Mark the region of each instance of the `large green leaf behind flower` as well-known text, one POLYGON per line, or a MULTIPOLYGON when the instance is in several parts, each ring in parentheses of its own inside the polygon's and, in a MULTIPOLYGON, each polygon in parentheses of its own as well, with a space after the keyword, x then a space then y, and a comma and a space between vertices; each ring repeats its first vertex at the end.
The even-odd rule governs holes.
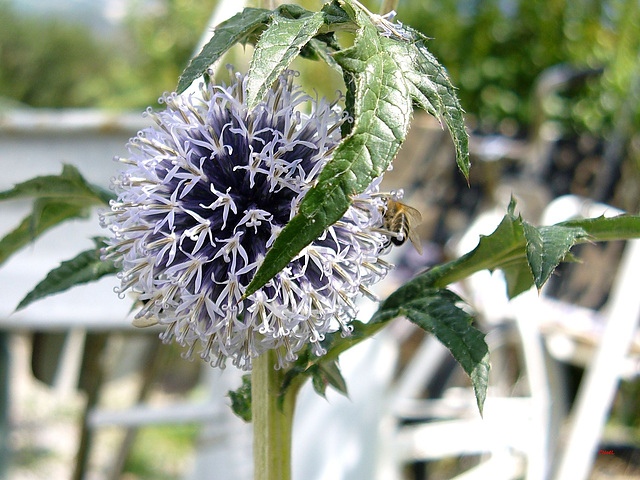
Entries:
POLYGON ((84 218, 88 216, 92 208, 99 205, 107 205, 110 199, 114 198, 112 193, 86 181, 73 165, 64 165, 62 173, 58 175, 51 175, 36 177, 16 185, 11 189, 0 193, 0 201, 34 198, 32 213, 25 218, 16 228, 0 240, 0 266, 11 255, 27 245, 51 228, 73 218, 84 218))
POLYGON ((327 227, 340 219, 350 206, 353 196, 362 193, 374 179, 382 175, 392 162, 406 136, 410 122, 413 102, 439 118, 443 117, 452 134, 458 155, 458 164, 464 174, 469 173, 468 140, 461 109, 452 86, 443 68, 427 51, 422 39, 406 39, 383 36, 371 17, 358 7, 352 7, 349 2, 341 2, 342 6, 359 29, 353 46, 335 53, 332 57, 342 68, 347 86, 347 106, 354 119, 353 126, 321 173, 315 186, 309 190, 300 205, 298 214, 287 224, 267 254, 263 263, 245 292, 247 297, 265 284, 281 270, 306 246, 322 234, 327 227))
POLYGON ((298 55, 322 59, 334 67, 342 70, 347 88, 347 109, 354 119, 352 127, 299 207, 299 212, 282 231, 246 291, 248 296, 264 285, 280 271, 303 249, 346 212, 353 196, 363 192, 372 181, 387 169, 405 138, 414 104, 443 120, 451 133, 456 148, 458 165, 464 174, 469 175, 468 140, 461 108, 445 70, 427 50, 424 36, 410 29, 406 29, 407 37, 384 37, 378 27, 376 19, 349 0, 334 1, 324 5, 320 12, 310 12, 299 6, 284 4, 272 12, 264 9, 247 8, 217 27, 211 40, 191 62, 180 79, 177 92, 183 91, 236 43, 256 45, 247 81, 247 103, 249 108, 256 106, 278 77, 298 55), (353 46, 343 51, 333 35, 337 31, 357 31, 353 46))
POLYGON ((234 45, 238 43, 244 44, 257 42, 260 34, 264 29, 272 13, 270 10, 254 8, 245 8, 243 11, 223 22, 215 28, 214 35, 210 41, 204 46, 201 52, 192 59, 178 81, 177 92, 182 93, 196 79, 203 75, 218 58, 234 45))
POLYGON ((254 108, 271 87, 284 69, 288 67, 301 50, 319 31, 324 24, 324 16, 322 12, 304 15, 298 18, 290 18, 276 11, 272 16, 270 25, 261 36, 252 59, 247 84, 247 104, 249 109, 254 108))
POLYGON ((179 79, 176 92, 183 93, 191 83, 203 75, 226 52, 237 43, 254 45, 259 44, 250 69, 255 73, 249 85, 249 106, 254 107, 278 76, 298 54, 307 55, 303 48, 316 36, 322 40, 317 46, 321 43, 334 43, 328 34, 337 29, 352 29, 349 18, 336 2, 325 4, 320 12, 311 12, 297 5, 283 5, 272 11, 259 8, 247 8, 217 26, 211 39, 191 61, 179 79))
POLYGON ((106 246, 102 238, 94 238, 95 248, 82 252, 72 259, 61 263, 60 266, 50 271, 42 281, 23 298, 15 310, 19 310, 24 308, 35 301, 50 295, 63 292, 74 286, 95 281, 103 277, 115 274, 118 271, 111 261, 103 261, 100 259, 101 253, 101 249, 106 246))

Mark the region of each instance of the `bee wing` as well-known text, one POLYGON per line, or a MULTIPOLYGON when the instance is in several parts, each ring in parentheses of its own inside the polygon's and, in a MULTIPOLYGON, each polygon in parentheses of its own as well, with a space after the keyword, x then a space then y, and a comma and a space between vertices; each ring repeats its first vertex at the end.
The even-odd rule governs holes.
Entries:
POLYGON ((412 244, 420 255, 423 253, 422 248, 421 241, 419 235, 412 229, 411 228, 408 232, 408 237, 412 244))
POLYGON ((422 216, 420 212, 416 209, 412 207, 407 205, 403 205, 404 212, 407 216, 409 220, 411 225, 417 225, 421 223, 422 223, 422 216))
POLYGON ((422 217, 420 212, 416 209, 407 205, 404 205, 404 212, 409 222, 410 228, 408 228, 408 237, 411 242, 420 255, 422 255, 422 247, 420 238, 416 231, 415 227, 422 222, 422 217))

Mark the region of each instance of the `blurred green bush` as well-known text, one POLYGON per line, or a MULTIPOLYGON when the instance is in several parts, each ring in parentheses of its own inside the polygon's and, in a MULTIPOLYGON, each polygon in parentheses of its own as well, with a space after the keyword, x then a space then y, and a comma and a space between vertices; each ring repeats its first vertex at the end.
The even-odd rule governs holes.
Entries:
POLYGON ((606 130, 628 101, 636 101, 635 121, 639 119, 640 111, 637 106, 640 77, 639 57, 640 49, 640 4, 634 0, 434 0, 415 2, 400 2, 398 17, 434 39, 429 47, 448 69, 454 84, 458 86, 462 104, 480 131, 509 133, 525 131, 534 121, 533 89, 540 74, 554 65, 565 64, 578 69, 590 70, 604 68, 603 74, 590 79, 583 85, 546 100, 542 106, 547 117, 555 118, 563 125, 595 132, 606 130))
POLYGON ((69 107, 104 107, 122 110, 143 108, 156 102, 161 93, 175 89, 178 77, 188 61, 217 1, 164 0, 153 4, 154 8, 139 12, 140 2, 131 2, 125 23, 113 38, 98 37, 86 27, 76 23, 66 22, 61 19, 38 16, 28 17, 12 9, 8 2, 0 2, 0 105, 13 105, 17 102, 27 106, 56 108, 69 107))
MULTIPOLYGON (((634 0, 447 0, 413 1, 401 0, 398 5, 398 18, 434 39, 428 46, 448 69, 473 129, 483 132, 514 134, 525 133, 535 120, 532 92, 539 75, 551 66, 563 64, 579 69, 603 69, 604 74, 595 76, 584 83, 545 100, 543 113, 566 127, 598 133, 609 129, 617 116, 631 104, 637 105, 640 94, 640 4, 634 0)), ((166 0, 150 4, 155 7, 141 12, 144 2, 132 2, 122 31, 112 40, 97 39, 88 29, 54 20, 26 18, 13 12, 6 2, 0 3, 0 96, 36 107, 79 107, 142 108, 155 102, 161 93, 175 88, 177 78, 187 63, 217 1, 166 0)), ((308 0, 299 3, 310 9, 319 8, 322 2, 308 0)), ((635 126, 640 124, 640 109, 636 107, 630 115, 635 126)), ((378 0, 364 2, 373 12, 379 8, 378 0)), ((315 66, 309 66, 312 76, 317 77, 315 66)))

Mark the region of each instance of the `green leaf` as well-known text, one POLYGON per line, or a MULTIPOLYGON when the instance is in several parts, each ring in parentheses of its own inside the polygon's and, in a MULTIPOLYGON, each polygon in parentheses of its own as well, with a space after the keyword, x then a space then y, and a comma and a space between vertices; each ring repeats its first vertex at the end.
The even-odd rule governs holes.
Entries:
POLYGON ((343 377, 339 367, 337 361, 332 362, 321 362, 319 365, 320 370, 322 371, 327 381, 327 383, 340 393, 348 397, 348 391, 345 379, 343 377))
POLYGON ((35 239, 50 228, 70 219, 89 216, 91 207, 99 205, 108 205, 110 200, 114 199, 115 195, 109 191, 86 181, 74 166, 65 164, 60 175, 39 176, 16 185, 11 189, 0 193, 0 200, 9 200, 25 198, 35 198, 32 213, 22 221, 20 225, 0 240, 0 264, 7 260, 9 256, 35 239))
POLYGON ((73 286, 94 281, 106 276, 115 274, 118 271, 111 261, 102 261, 100 258, 100 249, 106 245, 102 238, 94 238, 96 248, 82 252, 74 258, 68 261, 62 262, 60 266, 49 272, 46 277, 30 292, 25 297, 18 305, 16 310, 22 309, 37 300, 47 296, 65 291, 73 286))
POLYGON ((478 245, 475 249, 453 261, 435 267, 416 278, 424 277, 424 286, 433 287, 443 287, 467 277, 476 272, 487 269, 492 270, 499 268, 509 269, 513 278, 527 277, 521 270, 524 269, 529 270, 530 281, 526 289, 533 285, 533 278, 526 262, 526 242, 521 218, 515 216, 511 208, 494 232, 488 236, 481 235, 478 245))
POLYGON ((0 266, 14 253, 27 245, 49 229, 69 219, 85 217, 88 216, 89 210, 78 204, 62 202, 45 198, 41 198, 34 203, 34 211, 22 221, 19 226, 0 240, 0 266))
MULTIPOLYGON (((349 348, 372 336, 384 327, 385 322, 365 323, 355 320, 350 325, 353 330, 349 336, 343 336, 341 332, 328 333, 321 344, 327 353, 320 357, 313 355, 308 347, 299 354, 298 358, 285 375, 280 393, 282 399, 290 388, 297 388, 306 377, 316 375, 320 365, 336 363, 338 356, 349 348)), ((341 382, 333 373, 330 380, 325 378, 326 384, 330 384, 340 392, 347 395, 346 385, 340 386, 341 382)))
POLYGON ((234 413, 243 420, 248 423, 250 423, 252 419, 251 402, 251 375, 247 374, 242 377, 242 385, 235 391, 229 391, 228 395, 231 401, 231 408, 234 413))
POLYGON ((335 0, 324 5, 321 10, 324 14, 326 26, 329 31, 335 31, 339 30, 346 31, 357 31, 357 26, 353 20, 341 6, 339 1, 335 0))
POLYGON ((323 361, 318 363, 307 370, 307 374, 311 374, 314 390, 321 396, 326 397, 326 387, 331 386, 340 393, 346 396, 348 396, 347 386, 338 366, 337 361, 333 360, 334 361, 323 361))
POLYGON ((478 247, 458 259, 433 268, 419 275, 401 287, 382 303, 374 318, 373 322, 385 322, 399 315, 403 315, 432 333, 445 344, 471 377, 480 410, 486 391, 486 376, 489 370, 485 355, 487 349, 481 334, 472 328, 467 314, 456 307, 457 297, 441 288, 481 270, 487 269, 492 270, 500 268, 504 271, 510 298, 530 288, 534 283, 540 289, 560 262, 566 258, 572 259, 569 250, 575 244, 589 241, 640 238, 640 217, 627 215, 611 218, 605 218, 572 220, 555 225, 536 228, 522 221, 520 217, 515 215, 515 202, 512 202, 507 213, 495 231, 490 236, 481 236, 478 247))
POLYGON ((564 259, 573 260, 569 250, 575 244, 600 241, 640 238, 640 216, 623 215, 609 218, 579 219, 562 222, 551 226, 533 227, 514 214, 515 206, 513 202, 507 214, 493 233, 488 236, 481 236, 478 246, 470 252, 457 259, 435 267, 415 278, 422 278, 424 287, 442 287, 463 279, 479 271, 500 269, 504 271, 507 282, 508 293, 511 298, 535 285, 539 289, 543 286, 558 264, 564 259))
POLYGON ((307 371, 310 375, 312 380, 312 385, 316 393, 326 399, 326 387, 328 383, 323 377, 317 365, 315 365, 307 371))
POLYGON ((411 111, 411 103, 408 87, 395 59, 381 50, 380 37, 376 28, 363 13, 358 15, 362 25, 353 47, 336 53, 333 57, 342 67, 347 77, 355 80, 356 86, 353 102, 354 125, 349 136, 336 148, 332 160, 324 167, 315 186, 307 192, 299 207, 299 212, 284 228, 268 252, 262 265, 247 288, 245 298, 260 288, 280 271, 307 245, 322 234, 326 228, 340 219, 351 203, 351 197, 364 191, 373 180, 385 171, 395 156, 408 130, 411 111))
POLYGON ((324 16, 321 11, 296 18, 289 18, 277 12, 272 16, 270 25, 261 35, 252 58, 247 84, 247 104, 249 109, 253 109, 260 101, 281 73, 300 52, 302 48, 318 33, 320 27, 324 25, 324 16))
POLYGON ((0 264, 7 260, 9 256, 35 239, 49 229, 69 219, 88 216, 91 207, 97 205, 108 205, 109 201, 115 197, 113 193, 86 181, 75 167, 67 164, 63 166, 62 174, 36 177, 16 185, 11 189, 0 193, 0 200, 9 200, 25 198, 35 198, 33 209, 32 213, 22 221, 19 226, 0 240, 0 264))
POLYGON ((634 215, 620 215, 613 217, 606 217, 602 216, 597 218, 581 219, 577 219, 558 223, 557 225, 562 227, 579 228, 586 232, 589 238, 582 238, 581 241, 598 241, 621 240, 640 238, 640 216, 634 215))
POLYGON ((244 10, 218 25, 214 31, 214 35, 197 56, 192 59, 180 77, 177 88, 177 93, 183 93, 193 81, 198 78, 223 54, 236 43, 250 43, 255 44, 272 14, 272 11, 258 8, 245 8, 244 10))
POLYGON ((98 186, 88 183, 74 166, 65 163, 61 174, 36 177, 25 182, 16 185, 11 189, 0 193, 0 200, 18 199, 28 197, 58 199, 67 203, 75 203, 86 206, 91 205, 108 205, 109 201, 115 198, 113 193, 98 186))
POLYGON ((299 6, 287 4, 277 8, 271 17, 271 23, 261 35, 252 58, 247 87, 247 104, 250 109, 255 107, 281 73, 297 55, 316 60, 321 59, 333 68, 339 68, 331 54, 341 49, 333 34, 337 31, 356 31, 355 25, 336 1, 324 5, 320 12, 311 12, 299 6))
POLYGON ((502 270, 505 278, 508 298, 513 298, 522 293, 530 289, 534 282, 534 280, 531 269, 526 257, 522 256, 508 262, 504 262, 498 267, 502 270))
POLYGON ((386 300, 380 306, 372 321, 386 321, 399 316, 403 316, 433 335, 448 348, 454 357, 470 377, 474 389, 479 410, 482 414, 487 389, 489 369, 489 352, 483 334, 472 326, 472 317, 455 304, 462 300, 451 291, 443 289, 424 288, 420 285, 410 282, 397 290, 386 300))
POLYGON ((328 351, 323 357, 314 357, 305 351, 286 375, 282 390, 286 391, 289 384, 298 385, 301 378, 312 375, 321 364, 334 361, 342 352, 377 333, 393 318, 403 315, 434 334, 446 345, 456 350, 454 355, 463 364, 463 368, 470 374, 480 409, 486 390, 486 378, 488 366, 483 335, 471 326, 471 317, 457 307, 458 297, 443 288, 447 285, 484 269, 494 270, 498 268, 504 270, 509 297, 513 297, 534 285, 534 278, 527 257, 527 238, 525 228, 529 229, 528 238, 540 237, 536 242, 542 253, 536 256, 543 259, 544 268, 538 268, 540 280, 548 276, 546 272, 553 271, 555 260, 572 259, 570 252, 565 253, 568 244, 603 240, 640 238, 640 217, 627 215, 612 218, 582 219, 563 222, 554 226, 535 228, 525 224, 520 217, 515 215, 515 202, 512 202, 507 213, 492 235, 481 236, 478 246, 472 251, 456 260, 435 267, 419 275, 398 289, 382 303, 378 311, 369 323, 352 322, 353 331, 351 336, 343 337, 339 332, 327 334, 321 346, 328 351))
MULTIPOLYGON (((213 37, 191 61, 180 77, 176 91, 180 93, 184 92, 192 82, 204 74, 208 68, 236 43, 256 45, 273 15, 283 19, 301 20, 302 25, 306 23, 305 17, 321 15, 323 20, 317 32, 317 38, 322 40, 326 45, 334 45, 329 34, 338 30, 355 31, 355 26, 349 17, 340 6, 336 0, 323 6, 321 13, 312 13, 300 6, 288 4, 282 5, 274 11, 258 8, 246 8, 241 12, 220 24, 215 28, 213 37)), ((313 47, 305 52, 308 57, 313 58, 318 51, 313 47)), ((296 46, 293 50, 297 50, 294 55, 301 52, 300 48, 296 46)), ((302 38, 294 40, 302 44, 302 38)), ((273 35, 277 37, 278 32, 274 30, 273 35)), ((317 43, 315 47, 321 46, 317 43)))
POLYGON ((549 278, 559 263, 565 258, 572 246, 576 244, 578 240, 586 238, 587 234, 583 229, 578 227, 558 226, 543 227, 537 228, 523 221, 523 229, 526 240, 526 256, 533 275, 535 285, 539 291, 549 278))
POLYGON ((404 25, 404 28, 412 34, 415 40, 411 42, 393 38, 381 38, 384 49, 398 61, 408 83, 411 93, 411 97, 415 104, 446 124, 453 140, 456 151, 456 158, 458 166, 463 174, 468 178, 470 165, 469 161, 468 136, 464 120, 463 110, 460 104, 453 86, 445 69, 428 50, 425 44, 427 40, 422 34, 404 25))
POLYGON ((342 68, 347 88, 347 108, 355 120, 353 126, 346 126, 343 134, 347 135, 321 173, 316 184, 306 195, 299 207, 299 212, 285 227, 268 252, 263 263, 245 292, 245 297, 250 295, 265 284, 287 265, 298 253, 345 213, 351 203, 351 197, 364 191, 373 179, 381 175, 393 159, 405 137, 409 126, 412 101, 426 109, 438 118, 443 118, 451 133, 456 149, 459 168, 467 177, 469 172, 468 137, 464 124, 463 113, 445 70, 428 51, 424 44, 425 39, 416 32, 412 34, 412 42, 382 36, 367 14, 359 8, 354 8, 346 1, 340 5, 359 28, 353 47, 334 53, 332 57, 342 68))
MULTIPOLYGON (((357 321, 352 322, 353 331, 350 336, 344 337, 338 332, 328 334, 321 345, 328 351, 323 357, 314 357, 308 354, 302 355, 287 373, 280 395, 287 391, 288 385, 298 385, 301 377, 311 376, 314 382, 314 387, 318 393, 323 394, 323 389, 329 382, 329 378, 321 376, 318 370, 332 364, 338 356, 349 348, 372 336, 384 327, 388 321, 399 316, 405 316, 426 330, 434 334, 448 348, 470 376, 476 395, 479 408, 481 412, 484 404, 489 366, 488 361, 488 348, 484 340, 484 335, 471 325, 471 316, 455 305, 460 301, 458 296, 448 290, 429 288, 430 279, 423 275, 417 277, 400 288, 381 304, 379 309, 369 323, 357 321)), ((330 384, 342 391, 339 383, 330 384)))
POLYGON ((339 50, 339 45, 335 44, 335 39, 331 33, 326 35, 311 39, 303 48, 300 53, 300 56, 313 60, 322 60, 329 66, 336 71, 341 74, 342 70, 333 57, 333 53, 339 50))

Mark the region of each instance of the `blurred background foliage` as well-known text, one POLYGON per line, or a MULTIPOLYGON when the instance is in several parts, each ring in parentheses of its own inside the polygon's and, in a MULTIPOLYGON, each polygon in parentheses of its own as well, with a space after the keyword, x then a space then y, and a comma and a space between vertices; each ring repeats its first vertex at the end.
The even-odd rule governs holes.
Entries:
MULTIPOLYGON (((409 175, 431 180, 423 183, 424 224, 438 224, 427 237, 442 244, 468 226, 490 188, 509 175, 526 180, 526 188, 541 198, 577 193, 636 212, 640 206, 640 4, 637 0, 399 0, 397 18, 434 39, 427 46, 448 70, 467 115, 468 128, 477 138, 497 136, 524 141, 530 146, 542 137, 555 147, 544 160, 546 168, 532 175, 526 158, 510 159, 498 166, 474 158, 470 187, 454 170, 453 163, 446 159, 447 173, 442 178, 432 174, 437 158, 416 159, 409 175)), ((125 0, 113 2, 126 7, 118 23, 105 30, 74 15, 42 15, 23 7, 38 1, 0 0, 0 114, 3 108, 107 108, 115 110, 141 110, 156 103, 162 93, 174 89, 219 0, 125 0)), ((307 91, 313 87, 333 99, 336 90, 343 89, 339 76, 320 63, 296 60, 295 66, 307 91)), ((157 443, 157 436, 168 437, 164 431, 152 430, 138 443, 127 467, 144 478, 160 478, 157 451, 147 445, 157 443)), ((616 421, 638 427, 638 382, 625 385, 613 417, 616 421)), ((172 445, 189 443, 196 437, 196 430, 178 431, 172 445)), ((228 58, 240 70, 246 69, 241 47, 228 58)), ((320 9, 321 0, 290 0, 309 9, 320 9)), ((362 1, 371 11, 378 12, 382 1, 362 1)))
MULTIPOLYGON (((535 85, 542 72, 556 65, 566 65, 585 72, 604 72, 592 76, 583 83, 544 100, 544 114, 556 119, 563 128, 602 133, 610 130, 620 115, 631 116, 634 125, 640 122, 640 108, 628 113, 630 100, 637 100, 640 81, 638 55, 640 51, 640 4, 634 0, 447 0, 415 1, 399 0, 398 18, 432 38, 429 47, 448 69, 466 111, 471 129, 485 133, 524 135, 536 123, 535 85)), ((162 92, 175 88, 177 78, 188 61, 218 0, 193 1, 189 0, 128 1, 124 21, 109 35, 96 35, 84 24, 67 22, 61 17, 28 17, 13 7, 14 2, 0 0, 0 97, 35 107, 105 107, 119 109, 138 109, 154 103, 162 92)), ((321 6, 321 1, 306 0, 299 3, 311 9, 321 6)), ((335 77, 324 90, 330 92, 340 87, 335 77)), ((380 8, 378 1, 364 1, 373 12, 380 8)))
MULTIPOLYGON (((579 145, 590 145, 576 160, 552 159, 553 167, 572 177, 581 158, 596 155, 605 158, 588 178, 589 188, 559 188, 553 194, 578 193, 603 201, 612 201, 612 186, 621 175, 632 179, 626 199, 613 203, 629 211, 640 208, 640 67, 640 4, 635 0, 441 0, 417 1, 399 0, 397 18, 430 36, 429 48, 447 68, 466 112, 470 132, 481 135, 497 135, 534 142, 546 135, 546 140, 568 139, 574 153, 579 145)), ((86 21, 82 22, 72 15, 25 15, 30 10, 16 8, 29 0, 0 0, 0 106, 63 107, 93 107, 120 110, 139 110, 156 103, 161 93, 175 89, 180 73, 187 64, 219 0, 131 0, 118 3, 126 9, 107 33, 86 21)), ((336 90, 343 89, 340 77, 322 63, 296 60, 293 67, 301 72, 300 81, 307 91, 334 98, 336 90)), ((251 48, 236 47, 226 59, 244 71, 251 48)), ((323 2, 319 0, 295 1, 309 9, 319 9, 323 2)), ((371 11, 379 11, 381 0, 363 1, 371 11)), ((111 4, 104 0, 99 5, 111 4)))
POLYGON ((509 0, 481 0, 475 1, 439 0, 424 2, 409 2, 399 10, 399 17, 434 39, 429 46, 437 57, 446 64, 454 84, 458 86, 462 104, 477 128, 482 131, 510 133, 525 130, 535 121, 533 99, 535 83, 541 74, 550 67, 563 64, 586 72, 604 69, 601 76, 595 76, 579 88, 563 92, 563 96, 549 99, 543 107, 549 116, 555 117, 565 125, 596 132, 608 128, 625 103, 630 92, 638 89, 632 84, 639 81, 638 57, 640 45, 640 4, 633 0, 509 0))
MULTIPOLYGON (((531 99, 534 83, 542 71, 554 65, 567 64, 585 70, 604 68, 604 73, 576 91, 566 92, 569 98, 556 98, 545 106, 549 113, 558 116, 560 120, 594 131, 605 128, 622 108, 639 77, 638 58, 640 43, 640 6, 636 0, 478 0, 474 1, 444 0, 413 2, 400 0, 398 18, 434 38, 429 47, 448 69, 470 119, 481 130, 511 132, 527 127, 533 121, 531 99), (568 100, 574 105, 572 109, 563 108, 568 100)), ((57 18, 28 17, 17 12, 7 0, 0 3, 0 95, 35 107, 69 107, 102 106, 117 108, 137 108, 154 102, 161 92, 172 89, 194 48, 217 1, 165 0, 156 2, 130 1, 124 22, 112 36, 97 37, 86 27, 57 18)), ((299 2, 311 8, 319 6, 320 2, 299 2)), ((375 12, 379 7, 376 2, 364 2, 375 12)))
POLYGON ((59 16, 25 15, 23 11, 16 9, 12 2, 0 1, 0 96, 2 103, 13 105, 17 102, 26 106, 55 108, 72 107, 103 107, 121 110, 140 109, 155 103, 162 92, 173 90, 180 74, 188 61, 217 1, 166 0, 157 2, 129 1, 123 22, 108 33, 97 33, 85 24, 59 16))
MULTIPOLYGON (((629 211, 640 209, 640 15, 640 4, 635 0, 438 0, 421 2, 400 2, 398 17, 433 39, 429 44, 430 49, 448 70, 466 112, 469 130, 480 136, 499 135, 526 141, 530 144, 552 142, 554 146, 548 157, 537 159, 545 165, 535 173, 542 187, 549 186, 551 197, 572 193, 607 202, 629 211)), ((531 173, 531 158, 518 166, 531 173)))

